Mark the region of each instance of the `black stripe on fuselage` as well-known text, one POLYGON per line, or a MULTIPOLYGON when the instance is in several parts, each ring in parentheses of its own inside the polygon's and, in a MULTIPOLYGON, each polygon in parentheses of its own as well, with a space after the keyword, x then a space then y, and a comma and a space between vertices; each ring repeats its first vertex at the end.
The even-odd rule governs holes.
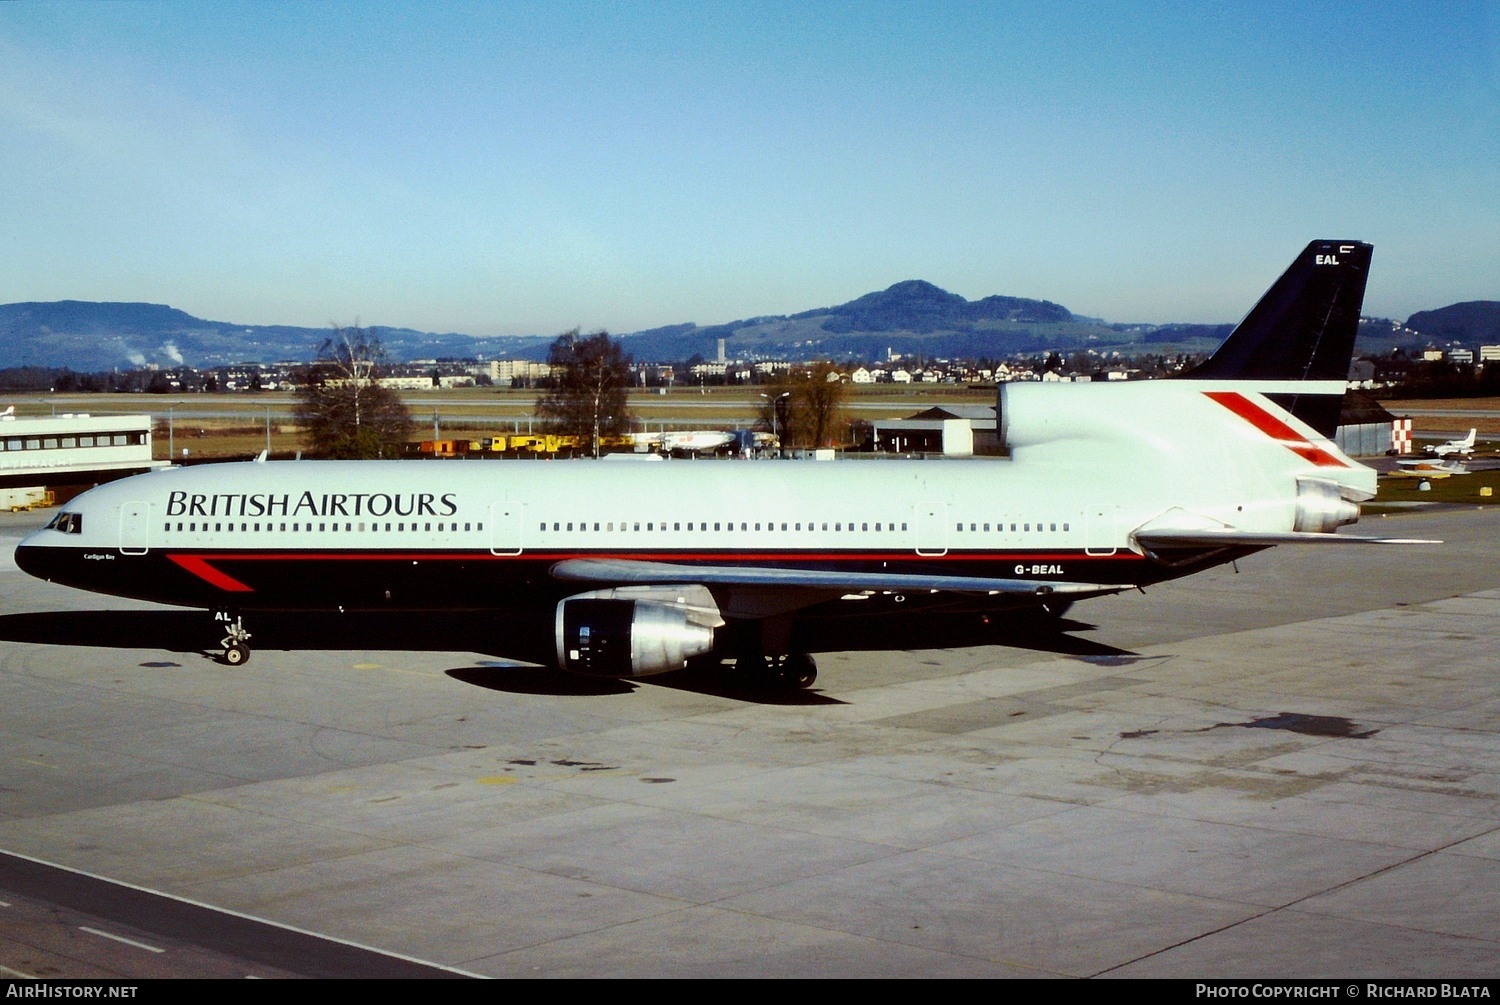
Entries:
POLYGON ((587 558, 797 571, 934 575, 1035 580, 1040 586, 1050 581, 1090 582, 1131 587, 1181 575, 1178 569, 1166 571, 1131 551, 1092 556, 1081 550, 1015 551, 951 551, 942 555, 918 556, 909 551, 808 552, 768 551, 528 551, 518 555, 497 555, 487 551, 154 549, 140 556, 85 548, 36 547, 17 549, 17 563, 31 575, 87 590, 190 607, 274 610, 345 609, 478 610, 546 603, 597 587, 581 582, 558 582, 549 571, 560 560, 587 558))

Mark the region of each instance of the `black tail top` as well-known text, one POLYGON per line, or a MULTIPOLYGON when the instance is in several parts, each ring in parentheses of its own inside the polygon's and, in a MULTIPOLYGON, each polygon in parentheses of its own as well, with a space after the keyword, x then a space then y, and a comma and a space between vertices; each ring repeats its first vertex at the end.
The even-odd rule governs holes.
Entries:
MULTIPOLYGON (((1234 330, 1212 357, 1183 377, 1195 379, 1296 381, 1300 380, 1345 381, 1348 373, 1373 250, 1370 244, 1353 241, 1314 241, 1305 249, 1234 330)), ((1293 414, 1329 437, 1336 428, 1342 395, 1313 394, 1271 395, 1293 414)))

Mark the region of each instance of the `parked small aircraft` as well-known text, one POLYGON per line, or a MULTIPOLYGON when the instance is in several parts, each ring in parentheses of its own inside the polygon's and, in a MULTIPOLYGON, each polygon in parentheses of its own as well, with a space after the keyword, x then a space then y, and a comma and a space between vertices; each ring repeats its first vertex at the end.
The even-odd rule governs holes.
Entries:
POLYGON ((1427 446, 1424 450, 1439 457, 1458 456, 1467 456, 1473 453, 1476 440, 1477 428, 1471 428, 1466 437, 1450 440, 1440 444, 1427 446))
POLYGON ((1428 480, 1446 478, 1456 474, 1464 474, 1468 472, 1468 463, 1464 458, 1428 457, 1404 458, 1397 461, 1397 469, 1391 472, 1392 477, 1410 477, 1428 480))

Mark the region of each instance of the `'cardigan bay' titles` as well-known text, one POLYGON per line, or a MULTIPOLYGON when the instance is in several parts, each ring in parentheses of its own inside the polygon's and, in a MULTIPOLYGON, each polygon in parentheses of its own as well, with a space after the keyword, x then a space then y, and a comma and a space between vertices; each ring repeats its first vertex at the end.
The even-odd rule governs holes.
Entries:
POLYGON ((167 516, 228 517, 319 517, 452 516, 458 511, 454 493, 312 493, 194 493, 174 491, 169 494, 166 512, 167 516))

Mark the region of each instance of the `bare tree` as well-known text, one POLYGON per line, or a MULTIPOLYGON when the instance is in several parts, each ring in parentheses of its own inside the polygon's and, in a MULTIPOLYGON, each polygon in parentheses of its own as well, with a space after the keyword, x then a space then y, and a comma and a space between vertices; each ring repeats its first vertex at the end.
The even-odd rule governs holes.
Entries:
POLYGON ((598 458, 603 438, 627 431, 631 422, 627 406, 631 357, 604 331, 583 338, 576 329, 558 337, 549 350, 549 362, 552 371, 547 392, 538 400, 537 413, 554 432, 577 437, 582 451, 598 458))
POLYGON ((844 409, 848 388, 839 369, 830 361, 817 361, 808 368, 780 375, 766 384, 760 411, 760 426, 775 433, 785 445, 820 447, 836 445, 847 440, 848 422, 844 409))
POLYGON ((320 348, 317 361, 308 368, 298 390, 297 417, 313 455, 339 459, 365 459, 397 456, 415 428, 409 413, 396 391, 378 383, 385 370, 385 356, 377 337, 364 328, 336 326, 320 348))
POLYGON ((831 446, 845 442, 848 422, 843 408, 847 393, 844 375, 835 365, 827 361, 817 361, 810 369, 802 389, 804 408, 808 415, 813 447, 831 446))

